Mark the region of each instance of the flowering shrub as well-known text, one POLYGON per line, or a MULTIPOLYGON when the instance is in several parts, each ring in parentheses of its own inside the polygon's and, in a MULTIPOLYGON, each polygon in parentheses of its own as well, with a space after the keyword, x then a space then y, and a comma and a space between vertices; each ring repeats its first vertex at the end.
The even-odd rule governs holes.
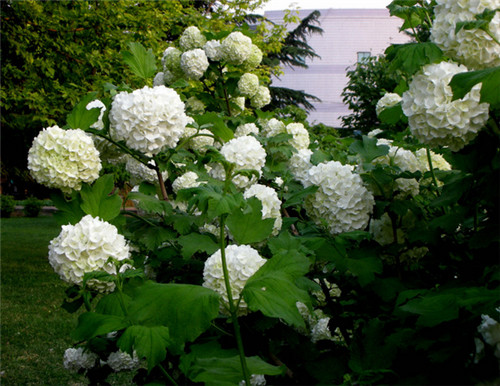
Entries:
MULTIPOLYGON (((161 74, 157 73, 154 55, 138 44, 123 58, 137 77, 156 86, 135 90, 107 85, 108 96, 87 108, 96 95, 86 95, 68 116, 66 134, 81 128, 128 158, 129 182, 137 185, 125 198, 117 195, 111 174, 98 177, 52 196, 63 231, 50 243, 49 262, 70 286, 64 308, 71 312, 86 306, 71 337, 82 347, 66 352, 64 366, 86 373, 96 383, 105 383, 106 375, 114 371, 131 371, 134 383, 207 384, 415 384, 486 383, 495 379, 498 368, 498 196, 499 152, 498 107, 499 70, 493 67, 472 72, 446 58, 436 44, 425 40, 432 26, 433 2, 396 2, 390 5, 391 14, 404 18, 420 42, 388 47, 387 70, 401 80, 395 90, 377 90, 379 117, 383 124, 365 136, 340 136, 322 126, 313 129, 298 116, 261 109, 269 103, 268 79, 258 36, 246 28, 206 31, 203 26, 189 28, 163 52, 161 74), (138 211, 122 210, 124 200, 133 202, 138 211)), ((40 169, 52 162, 49 155, 37 150, 35 158, 40 169)), ((54 187, 63 165, 40 181, 54 187)), ((496 16, 485 8, 476 21, 485 20, 496 16)), ((59 153, 66 154, 67 143, 61 141, 59 153)))

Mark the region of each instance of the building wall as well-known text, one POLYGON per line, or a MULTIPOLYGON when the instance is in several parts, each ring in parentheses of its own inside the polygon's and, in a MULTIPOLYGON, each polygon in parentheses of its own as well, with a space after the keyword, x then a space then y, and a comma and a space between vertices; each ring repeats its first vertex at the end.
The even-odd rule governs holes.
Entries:
MULTIPOLYGON (((403 21, 395 17, 390 17, 388 9, 322 9, 320 19, 320 26, 324 31, 322 35, 315 34, 308 38, 308 43, 321 58, 307 61, 309 69, 284 67, 284 74, 277 79, 273 79, 272 85, 300 90, 320 98, 321 102, 313 103, 316 109, 310 113, 308 119, 310 123, 322 123, 336 127, 341 127, 340 117, 350 114, 349 109, 342 102, 341 94, 347 83, 346 72, 357 64, 357 52, 369 52, 371 56, 382 54, 389 45, 395 43, 405 43, 409 41, 409 37, 398 31, 403 21)), ((276 23, 283 21, 283 11, 270 11, 265 13, 266 17, 276 23)), ((299 18, 304 18, 314 10, 300 10, 299 18)), ((292 25, 290 29, 296 27, 292 25)))

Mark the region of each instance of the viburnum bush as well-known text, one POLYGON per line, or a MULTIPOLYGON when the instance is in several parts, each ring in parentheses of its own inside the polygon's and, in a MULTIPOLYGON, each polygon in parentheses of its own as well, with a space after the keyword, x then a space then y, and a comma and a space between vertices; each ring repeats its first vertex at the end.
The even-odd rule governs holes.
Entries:
POLYGON ((499 266, 500 68, 492 66, 500 53, 496 1, 431 2, 395 0, 389 7, 391 14, 404 19, 403 29, 413 30, 417 42, 387 47, 388 70, 401 82, 377 104, 377 115, 385 126, 361 137, 339 137, 333 133, 313 134, 308 125, 263 109, 270 101, 267 78, 259 68, 263 55, 251 30, 240 27, 219 33, 191 26, 164 50, 159 73, 152 52, 133 42, 122 57, 136 75, 145 81, 142 89, 107 84, 106 95, 97 102, 95 92, 85 96, 68 116, 65 127, 44 129, 34 141, 28 161, 36 181, 61 190, 52 197, 63 230, 49 245, 49 262, 70 286, 63 307, 72 313, 84 306, 72 335, 75 343, 63 356, 66 369, 86 373, 92 384, 104 384, 111 372, 130 371, 133 383, 232 385, 297 384, 459 384, 495 382, 499 368, 500 350, 499 266), (132 183, 123 198, 116 191, 112 174, 102 174, 97 149, 103 162, 128 165, 132 183), (468 54, 488 40, 486 59, 470 71, 468 54), (479 11, 469 18, 460 7, 479 11), (126 201, 134 203, 136 211, 125 207, 126 201), (440 23, 432 29, 433 17, 440 23))

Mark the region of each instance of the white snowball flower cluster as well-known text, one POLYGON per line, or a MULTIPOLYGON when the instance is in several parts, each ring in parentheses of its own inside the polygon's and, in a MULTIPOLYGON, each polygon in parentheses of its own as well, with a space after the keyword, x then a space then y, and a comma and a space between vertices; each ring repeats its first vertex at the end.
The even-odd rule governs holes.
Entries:
POLYGON ((188 138, 194 135, 199 134, 203 134, 196 137, 191 138, 188 143, 188 147, 194 150, 204 153, 207 146, 214 146, 214 139, 213 134, 210 130, 206 129, 198 130, 194 128, 190 127, 186 127, 185 132, 182 138, 188 138))
POLYGON ((307 149, 309 148, 310 142, 309 133, 302 123, 291 123, 286 126, 286 132, 294 137, 289 140, 290 145, 292 145, 296 150, 307 149))
POLYGON ((164 77, 166 76, 165 74, 169 73, 175 77, 182 75, 181 60, 182 51, 177 48, 173 47, 169 47, 163 52, 162 63, 164 71, 164 77))
MULTIPOLYGON (((388 245, 394 243, 394 235, 393 231, 392 222, 388 214, 384 213, 379 219, 372 219, 370 222, 369 232, 373 235, 374 240, 378 243, 383 246, 388 245)), ((397 242, 400 244, 404 242, 406 237, 402 229, 398 227, 397 232, 397 242)))
POLYGON ((193 97, 188 98, 185 103, 186 110, 187 110, 193 114, 201 114, 205 111, 205 107, 204 103, 194 96, 191 96, 193 97))
POLYGON ((242 95, 250 98, 254 96, 257 92, 259 88, 259 79, 257 75, 249 73, 244 73, 241 77, 238 82, 238 89, 241 94, 242 95))
POLYGON ((458 151, 475 138, 478 132, 484 125, 488 119, 489 104, 485 103, 479 103, 481 84, 476 85, 461 99, 452 101, 452 91, 449 83, 453 75, 466 71, 465 67, 449 62, 443 62, 436 64, 430 64, 423 67, 413 78, 407 91, 402 94, 402 108, 404 113, 408 118, 412 134, 423 143, 433 146, 447 146, 453 151, 458 151))
POLYGON ((99 108, 100 110, 100 114, 96 122, 89 127, 96 129, 101 130, 104 128, 103 117, 106 110, 106 107, 103 102, 97 99, 88 103, 86 107, 87 110, 90 110, 94 108, 99 108))
MULTIPOLYGON (((452 169, 451 165, 447 162, 443 156, 432 151, 430 151, 433 169, 438 169, 444 171, 448 171, 452 169)), ((426 149, 418 149, 415 154, 419 162, 420 166, 420 171, 425 172, 430 170, 430 169, 427 157, 427 153, 426 149)))
POLYGON ((328 229, 332 235, 355 230, 362 230, 367 226, 374 203, 373 195, 364 187, 360 176, 352 172, 352 166, 343 165, 335 160, 312 167, 308 172, 303 183, 305 187, 313 185, 320 187, 314 194, 308 196, 305 201, 305 208, 311 219, 321 226, 324 220, 328 229))
POLYGON ((482 321, 477 330, 482 336, 485 342, 495 348, 494 352, 496 357, 500 359, 500 323, 488 315, 481 315, 482 321))
POLYGON ((151 88, 146 86, 131 93, 121 92, 114 97, 110 113, 111 133, 112 137, 117 140, 124 140, 130 148, 146 153, 156 154, 166 148, 172 148, 176 146, 188 122, 188 118, 184 111, 184 104, 175 90, 162 86, 151 88))
POLYGON ((181 60, 180 64, 183 71, 187 78, 195 80, 199 79, 203 76, 209 65, 207 57, 204 51, 200 48, 184 52, 181 56, 181 60))
MULTIPOLYGON (((228 245, 225 250, 225 254, 232 296, 235 306, 245 285, 248 280, 261 266, 265 264, 266 260, 260 256, 257 250, 247 245, 228 245)), ((221 297, 221 311, 225 313, 229 303, 224 277, 220 249, 206 260, 203 275, 204 280, 203 286, 211 289, 217 292, 221 297)), ((248 307, 243 298, 239 304, 238 312, 241 315, 248 313, 248 307)))
MULTIPOLYGON (((500 47, 490 35, 481 29, 460 29, 457 34, 455 31, 457 23, 461 22, 476 21, 475 15, 482 13, 486 9, 493 10, 500 7, 498 0, 438 0, 434 10, 435 17, 431 31, 431 35, 430 40, 440 47, 444 52, 455 60, 463 64, 472 69, 481 69, 500 65, 500 47)), ((500 40, 500 14, 498 11, 488 25, 491 34, 498 40, 500 40)))
POLYGON ((186 28, 180 37, 179 41, 179 45, 183 51, 187 51, 196 49, 201 48, 205 45, 206 41, 205 37, 196 26, 191 26, 186 28))
POLYGON ((315 309, 312 313, 304 303, 296 302, 296 307, 306 322, 307 330, 298 331, 310 336, 312 342, 316 343, 321 340, 327 340, 340 342, 343 340, 338 327, 333 335, 331 333, 329 327, 330 318, 324 314, 324 312, 320 309, 315 309))
POLYGON ((57 126, 52 126, 41 131, 34 139, 28 154, 28 169, 35 180, 39 183, 51 188, 57 188, 66 193, 71 193, 72 190, 80 190, 83 183, 91 183, 97 179, 102 166, 98 152, 91 137, 80 129, 70 130, 63 130, 57 126))
MULTIPOLYGON (((74 225, 64 225, 59 235, 50 242, 48 256, 49 262, 61 279, 71 284, 82 285, 85 272, 104 271, 110 274, 117 274, 116 265, 108 261, 109 257, 117 261, 128 259, 130 255, 129 247, 124 237, 119 234, 115 226, 98 218, 87 215, 74 225)), ((88 284, 98 290, 105 290, 109 287, 109 283, 96 281, 88 284)))
POLYGON ((205 53, 209 59, 214 61, 218 61, 220 60, 222 55, 221 48, 221 43, 217 40, 209 40, 211 41, 207 41, 203 47, 205 53))
POLYGON ((267 138, 275 136, 282 133, 286 133, 286 128, 285 124, 281 121, 275 118, 271 118, 270 120, 258 121, 260 125, 262 130, 262 134, 267 138))
POLYGON ((135 351, 133 352, 133 356, 120 350, 110 354, 105 362, 116 372, 128 370, 137 370, 140 366, 140 361, 135 351))
POLYGON ((175 179, 172 185, 173 190, 176 194, 182 189, 186 189, 190 188, 197 187, 203 182, 199 181, 198 180, 199 176, 195 172, 189 171, 175 179))
MULTIPOLYGON (((261 175, 262 168, 264 167, 266 159, 266 152, 258 140, 252 136, 242 136, 233 139, 223 145, 220 151, 227 161, 235 164, 235 171, 246 169, 254 169, 261 175)), ((240 188, 245 188, 253 184, 257 180, 256 176, 252 176, 249 180, 248 176, 238 175, 233 178, 233 183, 240 188)), ((221 165, 217 164, 210 171, 212 177, 223 180, 225 179, 224 170, 221 165)))
MULTIPOLYGON (((250 386, 266 386, 267 382, 264 375, 260 374, 252 374, 250 378, 250 386)), ((241 380, 243 381, 240 381, 239 386, 244 386, 246 385, 246 381, 245 380, 241 380)))
POLYGON ((95 363, 98 358, 97 354, 90 351, 86 351, 81 347, 79 348, 69 348, 65 350, 63 358, 63 362, 64 368, 68 370, 73 373, 77 373, 81 369, 89 369, 94 367, 95 363))
POLYGON ((159 86, 166 85, 165 78, 165 73, 163 72, 158 72, 155 76, 153 80, 153 86, 155 87, 159 86))
POLYGON ((249 57, 245 60, 243 64, 243 68, 247 70, 251 70, 257 67, 261 62, 263 58, 263 54, 261 50, 254 44, 252 44, 251 51, 249 57))
POLYGON ((236 109, 235 109, 231 107, 231 114, 234 116, 238 116, 241 112, 245 110, 245 97, 242 96, 238 97, 230 98, 230 102, 235 104, 236 105, 236 109))
POLYGON ((288 163, 288 167, 295 179, 303 183, 307 178, 308 172, 313 166, 310 160, 313 153, 310 149, 301 149, 293 154, 288 163))
POLYGON ((384 109, 392 107, 396 105, 401 102, 401 96, 395 93, 387 93, 380 99, 379 99, 376 105, 376 115, 378 116, 384 109))
MULTIPOLYGON (((148 167, 134 158, 128 155, 125 167, 127 171, 130 175, 130 185, 137 185, 144 181, 154 184, 159 185, 158 177, 156 171, 153 169, 148 167)), ((164 182, 168 177, 168 172, 166 171, 161 172, 164 182)), ((154 165, 154 161, 150 161, 151 164, 154 165)))
POLYGON ((244 198, 247 199, 251 197, 256 197, 261 201, 262 205, 262 219, 275 218, 272 235, 275 236, 278 234, 281 229, 282 224, 281 209, 281 202, 276 191, 272 188, 259 184, 254 184, 247 189, 244 193, 244 198))
POLYGON ((221 51, 221 59, 231 64, 238 65, 242 64, 251 56, 252 52, 252 46, 253 44, 251 39, 240 32, 236 31, 231 33, 225 38, 222 40, 220 49, 221 51))
POLYGON ((251 105, 256 109, 260 109, 264 107, 270 103, 271 101, 271 97, 270 92, 268 88, 264 86, 259 86, 256 93, 253 96, 250 100, 251 105))
POLYGON ((236 137, 246 136, 252 134, 258 135, 259 133, 259 129, 255 123, 247 123, 245 124, 239 125, 236 129, 234 135, 236 137))

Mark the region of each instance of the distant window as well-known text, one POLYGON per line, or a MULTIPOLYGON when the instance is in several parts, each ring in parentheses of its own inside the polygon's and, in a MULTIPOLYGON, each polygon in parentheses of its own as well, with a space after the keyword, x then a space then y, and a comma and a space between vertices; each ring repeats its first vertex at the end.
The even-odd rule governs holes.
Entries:
POLYGON ((366 60, 371 56, 371 53, 369 52, 357 52, 357 62, 362 62, 366 60))

